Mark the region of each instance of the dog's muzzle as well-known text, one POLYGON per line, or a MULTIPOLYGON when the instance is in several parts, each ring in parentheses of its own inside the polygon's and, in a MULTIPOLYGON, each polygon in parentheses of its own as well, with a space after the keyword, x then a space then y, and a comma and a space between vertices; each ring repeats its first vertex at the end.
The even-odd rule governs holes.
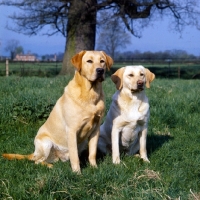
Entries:
POLYGON ((138 80, 137 83, 137 88, 143 90, 144 84, 145 83, 141 80, 138 80))
POLYGON ((143 90, 144 90, 144 82, 142 80, 138 80, 137 83, 137 89, 131 89, 131 91, 132 93, 139 92, 143 90))
POLYGON ((96 71, 97 76, 97 80, 101 81, 100 82, 104 80, 104 69, 102 68, 97 68, 96 71))

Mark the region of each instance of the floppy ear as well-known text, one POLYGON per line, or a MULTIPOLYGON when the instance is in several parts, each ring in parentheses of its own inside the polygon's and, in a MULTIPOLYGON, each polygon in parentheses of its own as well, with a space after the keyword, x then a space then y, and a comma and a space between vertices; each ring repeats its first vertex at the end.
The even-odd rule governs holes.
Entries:
POLYGON ((120 90, 123 86, 123 75, 125 68, 126 67, 123 67, 119 69, 111 76, 112 81, 115 83, 117 90, 120 90))
POLYGON ((150 88, 150 84, 155 78, 155 74, 151 72, 150 71, 149 69, 145 68, 146 82, 146 87, 149 88, 150 88))
POLYGON ((80 52, 74 56, 72 57, 71 62, 75 68, 79 71, 80 71, 82 63, 82 58, 86 51, 82 51, 80 52))
POLYGON ((110 69, 113 64, 113 59, 109 56, 103 51, 100 51, 105 55, 106 59, 106 66, 109 71, 110 69))

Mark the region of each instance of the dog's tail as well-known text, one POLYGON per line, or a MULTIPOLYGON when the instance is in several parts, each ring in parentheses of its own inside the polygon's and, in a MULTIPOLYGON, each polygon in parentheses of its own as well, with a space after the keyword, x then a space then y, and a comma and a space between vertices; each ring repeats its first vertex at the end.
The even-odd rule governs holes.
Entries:
POLYGON ((34 161, 33 160, 33 156, 34 154, 27 155, 15 154, 2 154, 2 155, 5 159, 12 160, 16 159, 19 160, 26 159, 34 161))
MULTIPOLYGON (((14 154, 2 154, 2 157, 9 160, 16 160, 14 159, 19 160, 26 159, 32 161, 34 161, 34 155, 33 153, 28 155, 14 154)), ((41 163, 41 164, 47 166, 48 168, 52 168, 53 166, 53 165, 44 161, 42 162, 41 163)))

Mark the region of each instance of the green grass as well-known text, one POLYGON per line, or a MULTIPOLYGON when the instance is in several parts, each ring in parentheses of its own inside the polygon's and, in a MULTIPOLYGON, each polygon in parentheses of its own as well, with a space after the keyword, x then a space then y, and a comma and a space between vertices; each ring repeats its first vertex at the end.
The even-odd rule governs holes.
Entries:
MULTIPOLYGON (((150 89, 145 90, 149 98, 151 109, 151 116, 149 124, 148 139, 147 146, 150 164, 145 163, 136 157, 122 156, 120 165, 113 165, 112 160, 110 155, 97 160, 98 165, 98 169, 93 168, 83 161, 81 165, 82 171, 82 175, 77 175, 72 172, 69 161, 65 163, 59 162, 55 163, 53 169, 49 169, 44 166, 36 165, 31 162, 26 160, 20 161, 9 161, 0 157, 0 199, 49 199, 99 199, 112 200, 116 199, 153 200, 168 199, 195 200, 200 198, 200 132, 199 128, 200 98, 199 88, 200 84, 200 80, 156 79, 152 84, 150 89)), ((37 131, 47 117, 57 99, 62 95, 64 87, 71 77, 44 78, 38 78, 34 77, 22 78, 21 77, 0 77, 0 153, 32 153, 34 149, 33 141, 37 131)), ((104 89, 106 97, 106 107, 108 111, 112 96, 115 91, 115 87, 108 76, 104 84, 104 89)))

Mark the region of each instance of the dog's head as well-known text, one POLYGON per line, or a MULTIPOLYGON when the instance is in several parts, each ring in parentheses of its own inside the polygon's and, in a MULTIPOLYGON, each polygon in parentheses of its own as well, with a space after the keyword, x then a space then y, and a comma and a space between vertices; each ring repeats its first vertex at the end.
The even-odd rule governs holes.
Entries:
POLYGON ((155 76, 151 71, 147 69, 140 65, 138 66, 129 66, 123 67, 117 70, 111 77, 112 81, 115 83, 116 87, 119 90, 123 88, 121 87, 124 87, 130 90, 132 93, 137 92, 144 90, 145 84, 147 88, 150 88, 150 83, 154 80, 155 76))
POLYGON ((81 51, 81 52, 72 57, 71 61, 73 65, 74 65, 76 69, 81 75, 85 77, 90 81, 95 82, 93 81, 98 81, 102 82, 105 78, 105 72, 107 67, 108 71, 113 64, 113 59, 104 52, 102 51, 81 51))

